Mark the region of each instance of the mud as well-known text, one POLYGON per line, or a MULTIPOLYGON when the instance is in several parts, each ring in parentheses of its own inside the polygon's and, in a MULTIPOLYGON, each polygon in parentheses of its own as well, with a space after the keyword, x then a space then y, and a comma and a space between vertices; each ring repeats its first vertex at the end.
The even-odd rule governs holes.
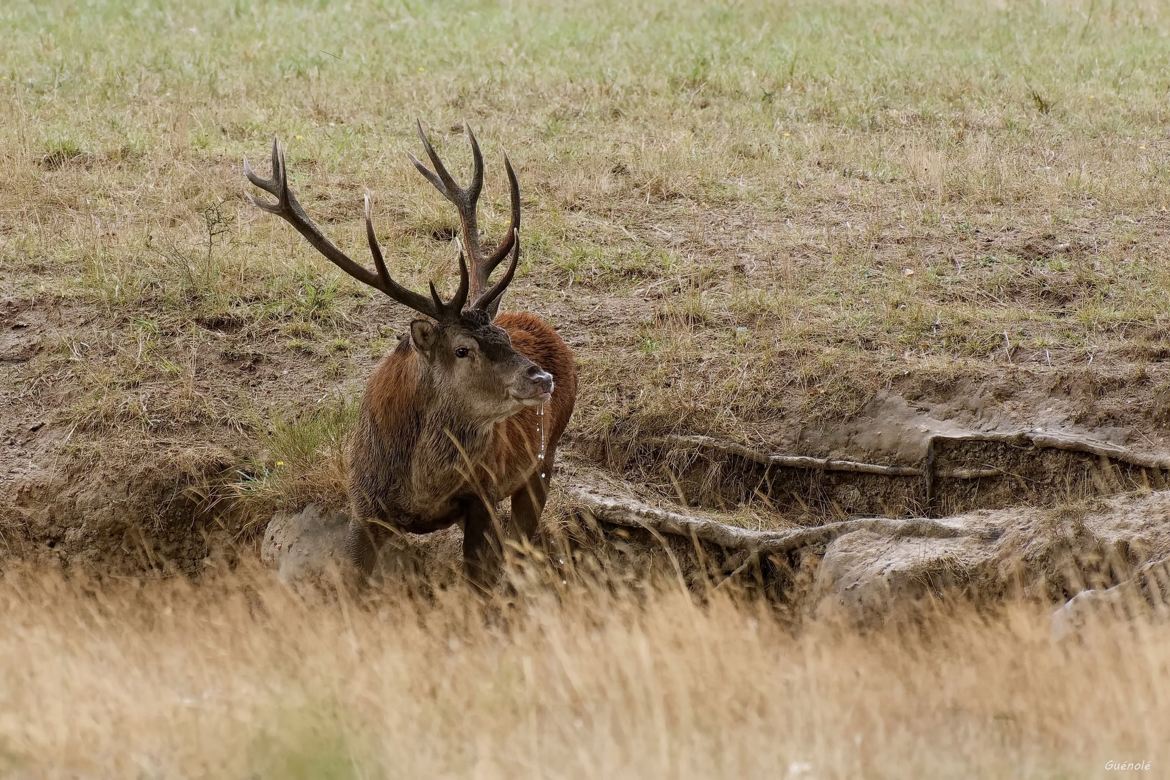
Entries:
POLYGON ((172 572, 195 575, 212 559, 234 555, 234 535, 221 523, 222 515, 211 500, 213 487, 228 477, 235 459, 229 451, 215 447, 196 449, 182 447, 141 457, 135 465, 115 470, 103 468, 101 452, 70 461, 68 469, 41 468, 25 472, 0 515, 5 534, 4 541, 9 554, 48 563, 89 566, 108 573, 172 572))

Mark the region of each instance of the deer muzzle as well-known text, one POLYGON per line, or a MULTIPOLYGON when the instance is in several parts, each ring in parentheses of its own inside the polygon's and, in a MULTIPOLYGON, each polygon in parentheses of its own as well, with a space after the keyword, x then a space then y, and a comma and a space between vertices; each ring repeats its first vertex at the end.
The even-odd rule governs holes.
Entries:
POLYGON ((553 376, 534 364, 530 364, 523 372, 512 393, 513 398, 525 405, 532 406, 538 406, 550 400, 555 384, 553 376))

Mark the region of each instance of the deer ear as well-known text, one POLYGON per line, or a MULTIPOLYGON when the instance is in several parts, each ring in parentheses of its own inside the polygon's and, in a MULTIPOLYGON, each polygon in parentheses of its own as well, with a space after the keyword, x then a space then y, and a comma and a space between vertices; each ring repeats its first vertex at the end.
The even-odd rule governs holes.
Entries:
POLYGON ((435 325, 428 320, 420 319, 416 319, 411 322, 410 329, 411 340, 415 348, 424 354, 429 355, 431 350, 435 343, 437 335, 437 330, 435 325))

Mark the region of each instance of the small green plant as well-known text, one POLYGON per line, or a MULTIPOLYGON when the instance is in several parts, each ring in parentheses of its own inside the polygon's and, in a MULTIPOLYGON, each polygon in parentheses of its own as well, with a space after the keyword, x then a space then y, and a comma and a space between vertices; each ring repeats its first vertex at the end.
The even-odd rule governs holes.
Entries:
POLYGON ((40 165, 49 170, 56 170, 62 168, 74 161, 83 159, 87 156, 78 142, 72 139, 57 139, 48 143, 44 154, 40 160, 40 165))
POLYGON ((262 424, 261 447, 262 455, 247 468, 240 471, 233 487, 235 494, 246 504, 253 503, 260 513, 275 507, 286 507, 316 501, 337 505, 345 502, 345 445, 357 414, 357 403, 350 401, 335 401, 294 418, 273 418, 262 424))
POLYGON ((299 294, 295 301, 296 311, 299 316, 311 321, 331 320, 336 312, 337 297, 340 281, 334 278, 324 280, 306 277, 302 281, 299 294))
POLYGON ((171 237, 157 240, 148 235, 147 245, 179 274, 182 298, 193 303, 216 298, 221 278, 221 269, 216 256, 216 250, 225 235, 230 234, 229 219, 225 206, 226 200, 206 205, 199 212, 203 225, 199 248, 183 247, 171 237))

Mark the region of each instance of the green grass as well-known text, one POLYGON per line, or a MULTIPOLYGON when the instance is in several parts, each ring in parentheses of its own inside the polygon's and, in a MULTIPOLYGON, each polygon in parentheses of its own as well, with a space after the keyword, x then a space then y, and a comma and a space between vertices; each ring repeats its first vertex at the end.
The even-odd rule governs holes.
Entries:
POLYGON ((455 170, 464 172, 468 156, 457 130, 465 118, 476 129, 489 163, 483 225, 494 240, 507 218, 500 154, 506 150, 518 167, 524 198, 524 266, 504 306, 541 311, 578 347, 584 382, 572 434, 587 442, 677 429, 787 442, 809 425, 840 422, 878 393, 922 378, 995 377, 1006 371, 1111 371, 1157 355, 1168 324, 1165 210, 1170 206, 1167 139, 1170 11, 1160 3, 821 2, 552 3, 94 2, 12 2, 1 8, 0 97, 11 113, 0 129, 0 277, 11 294, 71 311, 64 338, 91 345, 72 359, 50 349, 20 368, 19 380, 43 383, 42 398, 62 422, 108 437, 124 429, 229 439, 247 413, 295 418, 329 392, 358 393, 373 356, 390 347, 408 316, 331 268, 286 225, 249 206, 239 164, 246 154, 264 171, 273 134, 286 141, 294 186, 328 233, 362 260, 361 195, 375 193, 378 230, 399 277, 414 285, 451 278, 453 214, 404 159, 417 145, 411 125, 421 116, 455 170))
POLYGON ((261 431, 259 455, 244 469, 240 471, 234 485, 236 497, 252 504, 272 509, 288 503, 303 504, 315 500, 344 507, 346 499, 345 447, 349 432, 357 418, 357 403, 341 401, 314 408, 294 419, 280 417, 254 423, 261 431))

